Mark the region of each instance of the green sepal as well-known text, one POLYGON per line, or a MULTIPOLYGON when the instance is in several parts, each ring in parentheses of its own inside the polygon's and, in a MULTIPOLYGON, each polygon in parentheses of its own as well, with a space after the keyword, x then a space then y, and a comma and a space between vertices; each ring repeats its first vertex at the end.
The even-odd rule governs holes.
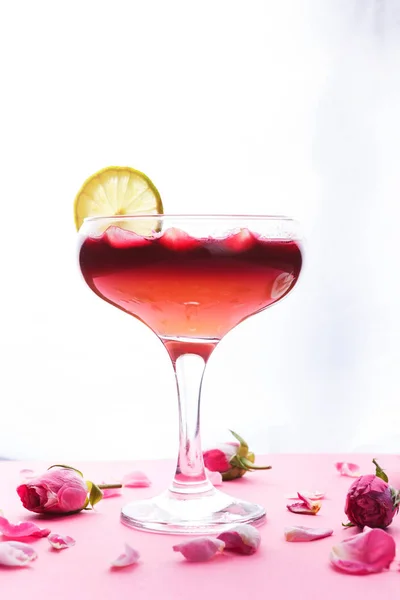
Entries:
POLYGON ((373 461, 372 461, 376 468, 376 476, 380 478, 387 483, 389 482, 388 477, 384 470, 380 467, 375 458, 373 461))
POLYGON ((246 458, 240 458, 239 461, 242 467, 247 470, 267 470, 272 468, 272 466, 258 466, 253 463, 246 458))
POLYGON ((237 454, 233 456, 230 461, 230 465, 234 468, 237 468, 241 470, 247 471, 250 469, 244 465, 242 461, 245 460, 239 456, 237 454))
POLYGON ((83 477, 83 473, 77 469, 73 467, 67 465, 61 464, 55 464, 51 466, 47 469, 49 470, 53 468, 62 468, 72 470, 76 472, 82 477, 83 477))
POLYGON ((86 483, 88 490, 88 495, 86 499, 85 503, 82 508, 82 510, 91 510, 91 507, 87 506, 89 505, 89 496, 93 485, 91 481, 86 481, 86 483))
POLYGON ((353 523, 349 522, 347 523, 342 523, 342 526, 346 528, 349 528, 357 526, 353 523))
POLYGON ((99 487, 95 484, 92 482, 87 482, 89 488, 90 488, 89 492, 88 503, 89 504, 93 507, 103 498, 103 493, 99 487))
POLYGON ((222 476, 223 481, 231 481, 240 478, 245 474, 246 470, 236 466, 233 466, 232 468, 225 472, 221 474, 222 476))
POLYGON ((391 496, 393 504, 394 509, 398 510, 396 511, 398 512, 399 511, 400 503, 400 490, 394 489, 396 488, 391 487, 390 489, 391 493, 391 496))
POLYGON ((240 457, 246 457, 248 453, 249 449, 247 442, 239 435, 235 432, 231 430, 229 430, 230 432, 240 444, 237 454, 240 457))

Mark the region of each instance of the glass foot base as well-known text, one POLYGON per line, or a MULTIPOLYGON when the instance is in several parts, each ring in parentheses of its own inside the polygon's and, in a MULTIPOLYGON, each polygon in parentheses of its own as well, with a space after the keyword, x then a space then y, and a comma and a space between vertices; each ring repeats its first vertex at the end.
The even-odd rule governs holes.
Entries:
POLYGON ((162 494, 151 499, 134 502, 123 507, 121 514, 121 521, 126 525, 138 529, 161 533, 178 534, 214 534, 222 531, 236 524, 243 523, 250 523, 254 525, 261 525, 265 520, 266 511, 262 506, 234 498, 213 488, 207 495, 187 495, 177 494, 167 491, 162 494))

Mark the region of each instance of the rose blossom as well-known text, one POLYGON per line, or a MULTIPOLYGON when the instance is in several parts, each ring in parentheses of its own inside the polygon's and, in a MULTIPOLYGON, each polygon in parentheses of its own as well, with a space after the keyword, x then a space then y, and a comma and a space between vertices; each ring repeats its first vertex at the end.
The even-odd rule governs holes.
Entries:
POLYGON ((221 473, 223 481, 227 481, 242 477, 247 471, 271 469, 271 466, 258 466, 254 464, 255 456, 253 452, 250 452, 247 444, 239 435, 232 431, 232 435, 236 438, 237 442, 229 442, 221 444, 214 448, 206 451, 203 454, 204 465, 209 471, 221 473))
POLYGON ((36 513, 68 513, 82 510, 86 506, 89 489, 87 483, 77 471, 67 468, 52 468, 43 474, 32 479, 18 486, 17 491, 24 507, 29 510, 36 513))
POLYGON ((392 490, 388 483, 376 475, 370 474, 358 477, 351 486, 347 494, 345 508, 345 512, 351 524, 361 527, 367 526, 373 528, 385 528, 390 525, 398 509, 394 504, 393 499, 392 490))

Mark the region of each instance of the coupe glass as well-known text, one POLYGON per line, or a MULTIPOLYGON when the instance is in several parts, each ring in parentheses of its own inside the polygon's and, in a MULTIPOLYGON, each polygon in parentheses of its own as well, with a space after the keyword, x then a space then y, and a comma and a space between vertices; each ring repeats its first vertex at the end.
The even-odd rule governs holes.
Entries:
POLYGON ((150 327, 164 345, 171 359, 176 377, 178 391, 180 440, 176 472, 169 487, 162 495, 128 504, 122 510, 122 522, 130 526, 150 531, 188 534, 217 532, 237 523, 261 523, 265 517, 265 509, 260 505, 234 498, 214 488, 205 474, 200 438, 200 395, 205 366, 211 354, 224 335, 243 320, 278 301, 294 287, 301 269, 302 256, 297 223, 285 217, 260 216, 164 215, 124 216, 86 218, 80 230, 79 257, 80 269, 87 284, 99 297, 140 320, 150 327))

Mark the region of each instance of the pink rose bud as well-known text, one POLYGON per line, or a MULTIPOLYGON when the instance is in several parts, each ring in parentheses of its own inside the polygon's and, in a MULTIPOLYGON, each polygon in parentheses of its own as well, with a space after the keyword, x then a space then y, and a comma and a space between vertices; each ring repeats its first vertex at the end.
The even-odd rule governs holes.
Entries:
POLYGON ((235 432, 231 431, 232 435, 236 438, 237 442, 229 442, 222 444, 215 448, 205 451, 203 454, 204 465, 209 471, 221 473, 223 481, 227 481, 242 477, 247 471, 271 469, 271 466, 258 466, 254 464, 255 458, 254 453, 249 451, 248 444, 235 432))
POLYGON ((42 475, 36 477, 18 486, 17 491, 24 507, 29 510, 36 513, 69 513, 79 511, 86 507, 88 498, 89 489, 87 483, 81 475, 76 471, 70 468, 52 468, 42 475))
POLYGON ((217 539, 222 540, 225 544, 225 549, 241 554, 247 555, 254 554, 259 548, 261 541, 261 537, 259 531, 254 526, 247 524, 239 524, 219 534, 217 539))
POLYGON ((390 525, 398 509, 395 499, 397 494, 389 485, 386 481, 375 475, 370 474, 361 476, 354 481, 347 494, 345 506, 345 512, 350 522, 349 525, 356 525, 362 528, 366 526, 373 528, 385 528, 390 525))

